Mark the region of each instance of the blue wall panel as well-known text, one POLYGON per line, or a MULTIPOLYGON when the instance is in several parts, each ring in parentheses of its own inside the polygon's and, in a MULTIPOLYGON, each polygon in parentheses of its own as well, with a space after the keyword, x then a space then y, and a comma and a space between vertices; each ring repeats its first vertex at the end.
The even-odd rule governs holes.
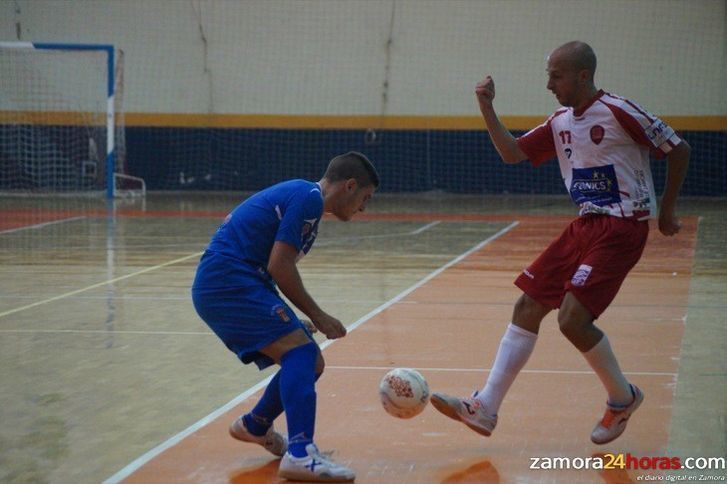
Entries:
MULTIPOLYGON (((484 131, 400 130, 379 131, 375 137, 363 130, 269 129, 227 129, 126 127, 127 169, 129 174, 144 178, 149 190, 229 190, 254 191, 288 178, 319 179, 328 161, 335 155, 351 150, 362 151, 374 161, 382 177, 381 192, 418 192, 435 190, 453 193, 489 194, 504 193, 565 194, 557 162, 551 160, 536 170, 526 163, 511 165, 503 164, 484 131)), ((22 130, 38 132, 30 138, 47 140, 59 154, 49 157, 47 148, 42 148, 34 159, 30 152, 15 150, 7 143, 0 145, 0 188, 21 188, 16 184, 30 178, 21 172, 25 169, 58 171, 58 159, 67 159, 68 169, 78 171, 88 156, 87 142, 73 144, 84 148, 73 150, 47 133, 66 133, 62 138, 87 139, 89 133, 77 127, 33 127, 25 126, 22 130)), ((693 148, 691 166, 682 194, 702 196, 727 196, 727 132, 687 132, 683 134, 693 148)), ((653 160, 652 168, 658 193, 663 185, 666 168, 664 160, 653 160)), ((12 140, 17 138, 17 127, 0 125, 0 139, 12 140)), ((63 180, 73 180, 77 174, 69 172, 63 180)), ((76 185, 57 187, 63 189, 82 188, 76 185)))
MULTIPOLYGON (((565 194, 557 162, 553 160, 534 170, 528 163, 508 166, 501 162, 486 133, 479 131, 428 131, 394 130, 377 132, 375 138, 361 130, 209 129, 128 127, 126 131, 129 172, 146 180, 149 190, 257 190, 283 179, 299 177, 318 180, 329 158, 349 150, 361 151, 374 160, 383 180, 381 192, 405 192, 439 190, 454 193, 510 193, 565 194)), ((693 149, 691 167, 682 192, 686 195, 727 196, 727 134, 723 132, 688 132, 683 134, 693 149)), ((666 165, 663 160, 653 160, 652 168, 658 193, 663 185, 666 165)))

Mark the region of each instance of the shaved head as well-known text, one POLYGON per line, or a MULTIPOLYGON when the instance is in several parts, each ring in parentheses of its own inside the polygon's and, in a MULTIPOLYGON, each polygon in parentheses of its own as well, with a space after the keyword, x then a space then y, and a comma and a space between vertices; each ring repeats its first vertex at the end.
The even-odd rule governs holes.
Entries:
POLYGON ((587 70, 590 74, 590 79, 593 79, 596 69, 597 62, 595 53, 589 45, 583 42, 577 41, 571 41, 560 46, 551 53, 548 59, 553 61, 557 60, 564 63, 574 70, 578 71, 587 70))
POLYGON ((559 103, 563 106, 577 108, 587 106, 596 94, 597 90, 594 84, 594 76, 596 68, 596 55, 588 44, 578 41, 573 41, 562 45, 554 50, 547 59, 548 82, 547 87, 556 97, 559 103))

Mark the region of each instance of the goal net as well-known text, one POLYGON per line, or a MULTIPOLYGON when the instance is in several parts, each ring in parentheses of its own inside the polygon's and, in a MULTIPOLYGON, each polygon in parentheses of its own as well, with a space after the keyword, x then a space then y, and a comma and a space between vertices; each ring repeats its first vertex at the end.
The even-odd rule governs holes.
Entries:
POLYGON ((123 53, 109 45, 39 44, 17 42, 0 42, 0 164, 0 190, 5 194, 105 194, 109 197, 145 193, 145 187, 142 179, 127 174, 123 109, 123 53))
MULTIPOLYGON (((497 84, 496 108, 504 125, 517 136, 543 122, 561 105, 547 89, 546 56, 557 46, 574 39, 590 42, 598 56, 596 86, 635 101, 671 125, 692 147, 692 161, 682 195, 721 196, 727 195, 727 130, 724 121, 727 108, 724 37, 725 8, 717 2, 674 1, 665 9, 659 0, 632 2, 579 2, 576 9, 570 0, 455 1, 389 0, 373 1, 282 0, 273 2, 193 2, 185 15, 177 15, 175 2, 152 2, 128 16, 154 15, 164 29, 130 39, 123 46, 134 53, 134 83, 129 85, 127 129, 131 173, 146 179, 150 190, 210 191, 215 190, 255 191, 287 178, 317 179, 329 158, 349 150, 362 151, 374 161, 382 177, 380 192, 479 194, 555 194, 562 203, 569 204, 557 161, 550 160, 535 171, 528 163, 504 164, 488 136, 474 96, 474 85, 490 73, 497 84), (603 29, 605 18, 614 19, 616 28, 603 29)), ((667 163, 657 159, 651 164, 657 193, 663 188, 667 163)))

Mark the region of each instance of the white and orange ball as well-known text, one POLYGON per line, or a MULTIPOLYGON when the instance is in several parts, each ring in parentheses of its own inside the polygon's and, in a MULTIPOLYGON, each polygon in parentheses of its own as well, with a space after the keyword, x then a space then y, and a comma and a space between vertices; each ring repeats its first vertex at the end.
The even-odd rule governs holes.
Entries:
POLYGON ((428 384, 423 376, 416 370, 409 368, 395 368, 384 375, 379 386, 379 395, 382 404, 387 413, 398 418, 409 419, 421 413, 428 403, 430 395, 428 384))

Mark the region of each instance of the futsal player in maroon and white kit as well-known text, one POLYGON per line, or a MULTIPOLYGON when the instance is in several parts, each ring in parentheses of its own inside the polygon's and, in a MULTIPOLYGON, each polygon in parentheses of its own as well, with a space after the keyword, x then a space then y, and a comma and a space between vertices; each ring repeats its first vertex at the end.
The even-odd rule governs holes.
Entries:
POLYGON ((688 167, 690 148, 668 125, 633 102, 597 89, 594 83, 596 57, 590 46, 581 42, 570 42, 555 49, 547 59, 548 87, 563 107, 555 112, 544 123, 516 139, 501 124, 492 105, 495 94, 494 80, 488 76, 476 86, 477 99, 491 138, 504 162, 510 164, 526 160, 536 167, 549 159, 557 157, 566 187, 581 213, 564 231, 514 282, 524 292, 515 304, 512 320, 503 336, 489 376, 483 389, 464 399, 435 392, 430 400, 439 411, 488 437, 494 429, 500 405, 506 393, 532 353, 542 319, 552 310, 558 309, 558 322, 562 333, 582 354, 602 382, 608 394, 605 414, 592 431, 591 440, 598 445, 610 442, 622 434, 629 418, 644 399, 643 392, 623 375, 607 337, 594 323, 613 300, 627 274, 641 257, 648 235, 648 219, 657 217, 657 207, 649 161, 649 152, 667 159, 667 175, 658 216, 658 226, 661 233, 669 237, 679 232, 680 222, 675 213, 676 200, 688 167))

